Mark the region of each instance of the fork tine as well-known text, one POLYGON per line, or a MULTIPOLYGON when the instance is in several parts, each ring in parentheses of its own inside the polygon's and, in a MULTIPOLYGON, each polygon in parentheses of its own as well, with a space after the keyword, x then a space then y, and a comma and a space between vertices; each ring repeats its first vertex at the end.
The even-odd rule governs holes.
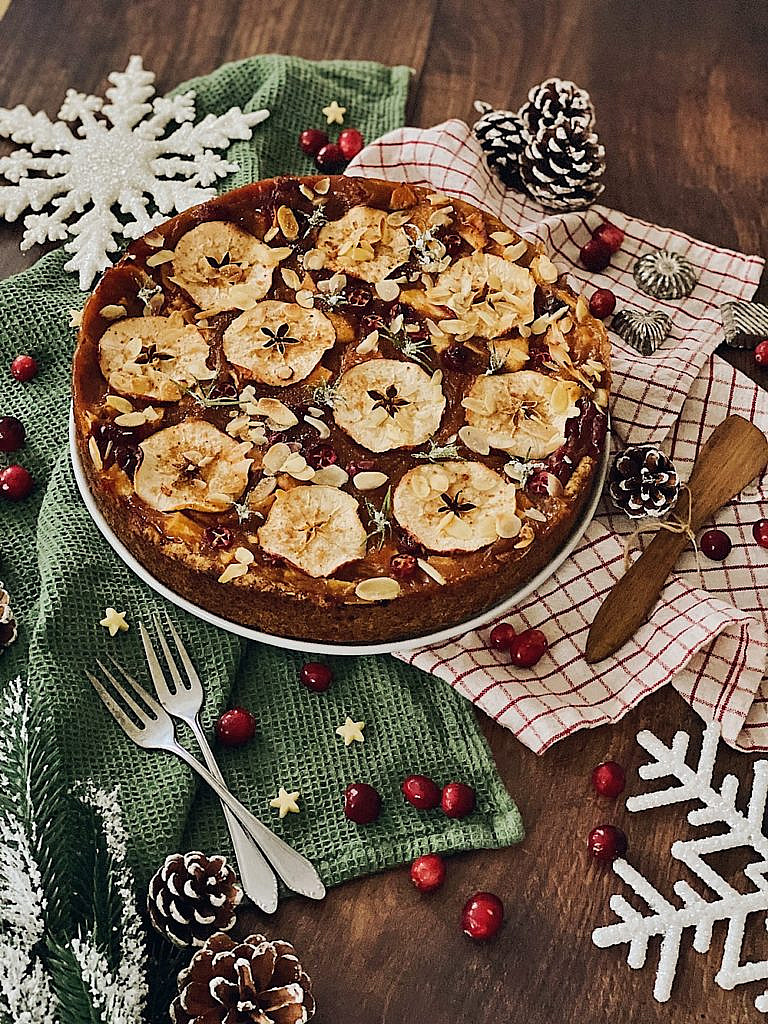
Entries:
POLYGON ((153 619, 158 639, 164 654, 166 662, 175 685, 178 691, 188 688, 182 678, 165 637, 159 617, 155 614, 153 619))
POLYGON ((148 633, 143 623, 139 623, 139 630, 145 654, 149 669, 157 694, 161 701, 173 702, 173 694, 171 693, 150 638, 148 633))
POLYGON ((161 719, 165 713, 158 703, 151 697, 137 681, 124 670, 120 668, 121 673, 145 706, 141 707, 138 703, 122 684, 121 685, 104 664, 97 659, 97 663, 112 685, 140 719, 145 720, 149 718, 161 719))
POLYGON ((202 684, 186 648, 181 639, 170 618, 166 614, 166 621, 170 632, 173 638, 183 665, 191 683, 196 686, 202 688, 202 684))
POLYGON ((131 739, 136 740, 141 730, 128 716, 125 712, 109 693, 98 678, 90 672, 85 670, 86 675, 104 704, 110 712, 118 724, 131 739))

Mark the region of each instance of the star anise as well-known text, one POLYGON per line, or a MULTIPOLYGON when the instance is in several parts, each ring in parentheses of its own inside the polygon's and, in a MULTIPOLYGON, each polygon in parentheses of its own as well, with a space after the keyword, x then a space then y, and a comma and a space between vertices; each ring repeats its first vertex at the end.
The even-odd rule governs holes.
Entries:
POLYGON ((284 356, 287 345, 300 344, 300 339, 298 339, 288 336, 289 323, 281 323, 274 332, 270 327, 263 326, 259 329, 266 338, 263 348, 268 349, 275 348, 281 356, 284 356))
POLYGON ((220 260, 215 257, 205 255, 206 260, 211 267, 215 269, 222 269, 222 268, 230 265, 231 261, 231 257, 229 251, 226 251, 220 260))
POLYGON ((444 504, 438 508, 438 513, 451 513, 458 517, 467 512, 474 510, 478 506, 468 501, 461 501, 462 490, 460 489, 452 498, 447 492, 443 492, 440 496, 444 504))
POLYGON ((374 389, 368 390, 367 394, 374 400, 373 409, 383 407, 390 417, 394 418, 399 409, 412 403, 400 397, 399 397, 396 385, 392 383, 383 394, 379 391, 374 389))
POLYGON ((141 349, 141 351, 134 361, 138 365, 150 365, 156 368, 159 362, 173 359, 172 354, 166 353, 158 350, 156 343, 152 342, 141 349))

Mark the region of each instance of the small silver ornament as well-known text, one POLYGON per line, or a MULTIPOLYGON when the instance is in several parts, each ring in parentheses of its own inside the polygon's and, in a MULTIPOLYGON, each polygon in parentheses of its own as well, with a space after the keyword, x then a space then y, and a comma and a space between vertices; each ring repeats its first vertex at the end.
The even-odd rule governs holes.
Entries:
POLYGON ((768 337, 768 305, 740 300, 723 303, 720 308, 723 324, 726 344, 733 348, 754 349, 762 339, 768 337))
POLYGON ((636 262, 633 273, 635 281, 642 292, 658 298, 667 299, 677 299, 689 296, 699 278, 693 265, 684 257, 677 253, 665 250, 656 250, 642 255, 636 262))
POLYGON ((622 309, 613 317, 611 329, 642 355, 647 356, 652 355, 668 336, 672 323, 671 319, 667 314, 660 311, 647 312, 634 309, 622 309))

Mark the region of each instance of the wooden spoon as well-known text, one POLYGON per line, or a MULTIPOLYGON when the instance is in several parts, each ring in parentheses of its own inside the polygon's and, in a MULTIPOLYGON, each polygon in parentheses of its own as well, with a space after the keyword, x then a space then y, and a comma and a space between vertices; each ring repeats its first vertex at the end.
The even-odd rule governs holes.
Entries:
MULTIPOLYGON (((660 530, 648 546, 611 590, 594 619, 587 638, 585 659, 590 664, 603 660, 623 645, 647 619, 680 554, 690 542, 686 535, 660 530)), ((697 456, 688 486, 690 490, 690 524, 694 534, 722 506, 765 470, 768 463, 768 440, 758 428, 739 415, 732 415, 717 426, 697 456)), ((688 496, 684 491, 680 498, 679 519, 686 520, 688 496)))

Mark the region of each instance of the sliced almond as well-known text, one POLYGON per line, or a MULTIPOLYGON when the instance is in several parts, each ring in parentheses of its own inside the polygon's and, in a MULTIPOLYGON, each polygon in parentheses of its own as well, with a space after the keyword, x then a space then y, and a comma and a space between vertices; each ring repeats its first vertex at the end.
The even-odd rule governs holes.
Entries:
POLYGON ((581 323, 586 319, 589 314, 589 305, 585 295, 579 295, 575 309, 575 315, 577 322, 581 323))
POLYGON ((506 247, 504 251, 504 258, 511 262, 515 262, 527 253, 528 249, 528 242, 521 240, 513 245, 506 247))
POLYGON ((165 242, 164 236, 157 231, 154 231, 144 236, 144 240, 147 245, 153 248, 161 248, 165 242))
POLYGON ((312 292, 305 289, 301 289, 295 293, 295 300, 296 304, 305 309, 310 309, 314 307, 314 297, 312 292))
POLYGON ((417 563, 424 573, 440 585, 445 585, 447 581, 443 575, 433 566, 426 560, 421 558, 417 558, 417 563))
POLYGON ((303 258, 303 264, 306 270, 312 270, 317 271, 321 269, 325 266, 326 258, 326 253, 320 249, 314 248, 307 251, 303 258))
POLYGON ((317 469, 312 479, 312 483, 326 486, 340 488, 348 482, 349 476, 343 468, 335 464, 317 469))
POLYGON ((270 447, 264 454, 262 464, 265 472, 273 474, 278 473, 291 453, 289 446, 283 442, 278 442, 270 447))
POLYGON ((295 216, 289 207, 282 205, 277 209, 277 222, 285 238, 292 240, 298 236, 299 227, 295 216))
POLYGON ((324 440, 330 437, 330 430, 327 424, 323 420, 308 414, 304 416, 304 421, 318 431, 320 438, 324 440))
POLYGON ((459 429, 458 434, 465 446, 478 454, 487 455, 490 453, 490 448, 488 436, 485 432, 477 428, 467 425, 459 429))
POLYGON ((546 515, 536 508, 532 507, 525 510, 524 514, 526 518, 539 522, 546 522, 547 518, 546 515))
POLYGON ((173 261, 175 257, 174 251, 166 250, 161 250, 147 258, 146 263, 147 267, 156 267, 173 261))
POLYGON ((238 562, 232 562, 226 566, 224 570, 218 578, 219 583, 225 584, 235 579, 246 575, 248 571, 249 566, 238 562))
POLYGON ((125 306, 120 304, 107 304, 100 309, 99 313, 104 319, 111 320, 115 320, 126 316, 127 311, 125 306))
POLYGON ((266 244, 270 242, 278 235, 279 231, 278 226, 272 226, 265 232, 263 240, 266 244))
POLYGON ((310 188, 303 183, 299 185, 299 190, 302 195, 306 198, 310 200, 314 200, 314 194, 310 188))
POLYGON ((298 290, 301 288, 301 280, 296 272, 289 268, 281 268, 281 276, 285 284, 291 289, 298 290))
POLYGON ((379 340, 379 334, 378 330, 372 330, 356 347, 356 351, 360 354, 367 354, 373 351, 377 348, 379 340))
POLYGON ((500 244, 505 246, 517 243, 518 240, 516 235, 508 231, 498 231, 490 233, 490 238, 500 244))
POLYGON ((515 549, 523 549, 529 547, 535 538, 535 534, 531 526, 527 524, 524 524, 520 533, 518 541, 514 546, 515 549))
POLYGON ((254 555, 249 549, 242 546, 239 546, 234 553, 235 560, 239 563, 245 565, 250 565, 254 560, 254 555))
POLYGON ((320 195, 324 195, 328 193, 330 186, 330 180, 327 176, 315 182, 314 187, 316 194, 320 195))
POLYGON ((545 255, 540 255, 535 262, 535 270, 543 281, 547 283, 553 283, 557 280, 559 273, 557 266, 545 255))
POLYGON ((499 513, 496 518, 495 524, 497 533, 500 538, 509 539, 516 537, 520 534, 523 525, 519 516, 511 511, 499 513))
POLYGON ((364 491, 375 490, 383 486, 388 482, 389 478, 387 474, 373 471, 363 471, 356 474, 352 479, 353 484, 357 490, 364 491))
POLYGON ((400 585, 397 580, 389 577, 377 577, 364 580, 356 585, 355 594, 362 600, 373 602, 385 600, 391 600, 398 597, 401 591, 400 585))
POLYGON ((111 394, 107 394, 104 401, 106 406, 120 413, 129 413, 133 411, 133 407, 130 401, 122 396, 111 394))
POLYGON ((386 279, 375 283, 375 289, 378 295, 384 302, 392 302, 396 300, 400 293, 400 286, 394 281, 386 279))
POLYGON ((271 423, 287 429, 298 424, 298 419, 291 409, 287 407, 284 403, 274 398, 266 397, 258 400, 255 404, 253 410, 253 414, 259 416, 266 416, 271 423))
POLYGON ((144 411, 135 411, 118 415, 115 419, 115 423, 120 426, 129 427, 135 427, 140 426, 147 422, 147 418, 144 411))
POLYGON ((91 436, 88 442, 88 447, 90 456, 97 471, 103 471, 103 461, 95 438, 91 436))

